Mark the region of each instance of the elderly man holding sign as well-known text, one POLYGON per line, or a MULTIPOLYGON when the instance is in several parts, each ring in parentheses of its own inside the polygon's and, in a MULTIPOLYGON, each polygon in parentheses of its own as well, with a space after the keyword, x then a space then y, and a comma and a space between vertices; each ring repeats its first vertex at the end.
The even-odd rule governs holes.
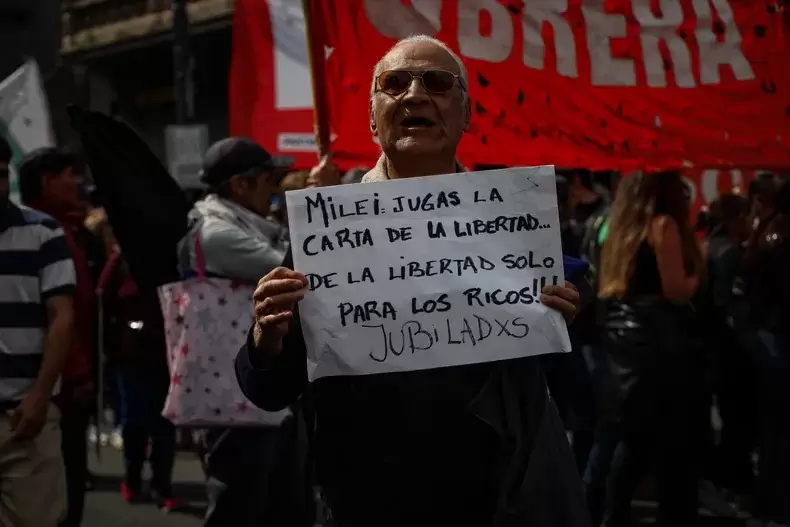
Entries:
POLYGON ((370 106, 370 127, 384 151, 376 167, 363 178, 364 185, 322 187, 288 194, 292 229, 293 271, 290 259, 262 279, 255 294, 256 323, 236 361, 238 380, 249 399, 266 410, 282 409, 304 395, 315 409, 317 425, 314 445, 318 478, 335 525, 349 527, 432 525, 584 527, 589 524, 582 489, 560 418, 551 400, 535 354, 570 350, 563 318, 570 323, 579 307, 579 293, 564 282, 558 236, 553 168, 515 169, 489 173, 464 173, 454 154, 471 117, 466 74, 461 60, 443 43, 421 35, 399 42, 376 66, 370 106))

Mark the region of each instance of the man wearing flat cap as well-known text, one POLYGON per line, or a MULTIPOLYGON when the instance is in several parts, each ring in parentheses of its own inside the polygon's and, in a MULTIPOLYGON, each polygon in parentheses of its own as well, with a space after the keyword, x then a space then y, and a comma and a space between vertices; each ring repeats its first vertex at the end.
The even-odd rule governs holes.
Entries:
POLYGON ((273 196, 279 191, 279 183, 292 163, 291 159, 271 156, 265 149, 248 139, 231 137, 215 143, 206 152, 201 179, 209 188, 209 195, 197 203, 190 216, 191 227, 179 250, 182 269, 196 270, 194 250, 196 236, 200 237, 200 244, 205 257, 207 273, 229 278, 251 284, 257 283, 261 273, 265 273, 280 265, 285 255, 285 248, 278 245, 281 228, 278 224, 267 219, 273 196))
MULTIPOLYGON (((233 137, 216 142, 206 151, 201 179, 208 186, 209 194, 197 203, 189 215, 190 230, 178 246, 180 271, 185 274, 197 271, 196 244, 200 246, 204 257, 206 274, 230 279, 242 283, 255 284, 260 277, 280 265, 287 250, 282 244, 282 226, 267 218, 273 197, 279 190, 279 183, 292 163, 291 159, 274 157, 252 140, 233 137)), ((205 525, 257 525, 267 523, 268 507, 273 500, 266 495, 267 473, 273 470, 274 459, 264 459, 270 445, 280 443, 279 439, 286 429, 285 423, 280 427, 213 428, 206 433, 209 509, 205 525)), ((234 353, 230 348, 219 352, 234 353)))

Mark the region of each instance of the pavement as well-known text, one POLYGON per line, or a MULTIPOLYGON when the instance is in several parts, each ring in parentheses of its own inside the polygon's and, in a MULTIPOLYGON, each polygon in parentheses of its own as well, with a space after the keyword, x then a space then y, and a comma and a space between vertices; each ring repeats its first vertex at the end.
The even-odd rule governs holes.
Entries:
MULTIPOLYGON (((163 513, 150 500, 134 505, 127 504, 121 497, 119 490, 123 473, 123 460, 120 452, 109 446, 102 448, 100 458, 92 445, 90 454, 89 465, 91 471, 95 476, 95 489, 87 493, 83 527, 197 527, 202 525, 206 506, 203 471, 196 455, 190 452, 179 452, 176 459, 174 474, 174 492, 182 500, 184 507, 179 511, 163 513)), ((633 501, 635 525, 654 525, 656 520, 657 504, 648 499, 633 501)), ((722 518, 712 517, 708 512, 700 510, 699 527, 743 527, 747 518, 722 518)))
POLYGON ((103 447, 99 458, 91 445, 89 465, 91 471, 95 476, 95 489, 87 494, 83 527, 197 527, 202 525, 206 505, 203 472, 195 453, 179 452, 176 460, 174 472, 174 492, 183 502, 184 510, 165 513, 159 510, 152 502, 148 501, 133 505, 128 504, 121 498, 119 490, 123 474, 123 458, 119 451, 111 447, 103 447))

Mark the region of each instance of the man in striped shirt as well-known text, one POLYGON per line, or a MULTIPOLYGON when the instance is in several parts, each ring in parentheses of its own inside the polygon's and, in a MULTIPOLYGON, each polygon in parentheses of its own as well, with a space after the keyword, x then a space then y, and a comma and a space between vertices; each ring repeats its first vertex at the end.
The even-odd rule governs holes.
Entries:
POLYGON ((56 391, 71 337, 74 315, 72 298, 75 290, 75 270, 64 234, 58 223, 45 214, 16 205, 9 200, 9 164, 11 153, 7 143, 0 138, 0 525, 12 527, 55 527, 64 515, 66 503, 64 467, 60 443, 59 412, 50 400, 56 391))

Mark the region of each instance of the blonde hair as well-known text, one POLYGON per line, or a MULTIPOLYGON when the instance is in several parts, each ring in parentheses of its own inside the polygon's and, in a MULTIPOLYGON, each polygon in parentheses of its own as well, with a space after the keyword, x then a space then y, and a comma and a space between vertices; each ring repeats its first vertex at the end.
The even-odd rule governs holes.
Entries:
POLYGON ((626 296, 636 265, 636 257, 641 244, 647 239, 649 230, 654 219, 662 215, 672 218, 677 224, 680 231, 685 270, 687 274, 703 272, 702 257, 693 232, 689 225, 689 212, 684 196, 685 189, 680 173, 673 171, 652 174, 638 173, 624 177, 618 186, 612 209, 608 235, 604 244, 601 257, 600 290, 599 297, 607 299, 621 299, 626 296))
POLYGON ((394 51, 403 45, 415 43, 425 43, 434 45, 441 48, 451 57, 458 67, 462 90, 466 98, 469 85, 467 70, 461 58, 445 43, 433 37, 423 34, 416 34, 400 40, 393 46, 386 53, 377 63, 374 67, 370 93, 371 97, 376 93, 377 81, 378 76, 384 71, 384 67, 385 59, 394 51))

